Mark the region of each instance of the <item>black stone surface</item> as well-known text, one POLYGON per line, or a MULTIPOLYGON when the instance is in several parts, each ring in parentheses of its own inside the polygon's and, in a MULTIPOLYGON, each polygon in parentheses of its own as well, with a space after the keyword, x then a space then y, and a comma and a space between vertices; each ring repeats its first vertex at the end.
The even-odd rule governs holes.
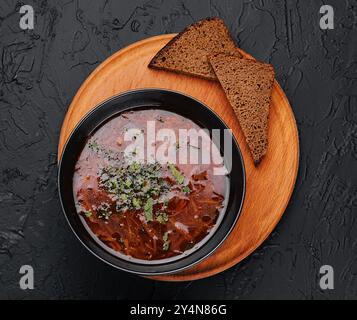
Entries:
POLYGON ((158 299, 268 299, 287 298, 306 299, 357 298, 357 86, 357 4, 355 0, 331 0, 327 2, 315 0, 156 0, 26 1, 0 0, 0 299, 47 298, 65 299, 98 298, 122 299, 133 298, 158 299), (276 68, 277 76, 291 103, 299 126, 301 146, 301 166, 295 192, 286 213, 278 227, 264 245, 245 261, 223 273, 208 279, 185 283, 160 283, 120 272, 102 263, 85 250, 71 232, 60 209, 56 183, 56 152, 60 127, 68 106, 80 85, 99 63, 121 48, 138 40, 155 35, 180 31, 188 24, 208 16, 220 16, 226 21, 239 45, 257 58, 272 63, 276 68), (32 4, 36 18, 34 31, 22 31, 19 27, 19 9, 22 4, 32 4), (335 30, 322 31, 319 26, 319 9, 324 4, 331 4, 335 10, 335 30), (34 267, 35 273, 35 290, 22 291, 19 286, 19 268, 26 263, 34 267), (322 291, 319 286, 319 268, 326 264, 333 266, 335 271, 335 290, 322 291))

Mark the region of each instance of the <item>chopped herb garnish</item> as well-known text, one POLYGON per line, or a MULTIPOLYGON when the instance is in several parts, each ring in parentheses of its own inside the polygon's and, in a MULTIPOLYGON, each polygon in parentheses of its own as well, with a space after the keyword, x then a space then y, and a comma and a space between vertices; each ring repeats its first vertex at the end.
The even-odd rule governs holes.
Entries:
POLYGON ((125 182, 125 186, 128 188, 130 188, 132 184, 132 180, 131 182, 130 178, 127 178, 125 182))
POLYGON ((157 208, 165 208, 165 194, 169 191, 170 187, 169 183, 162 175, 162 166, 158 163, 143 164, 138 162, 134 162, 129 165, 116 167, 110 166, 101 169, 99 177, 99 186, 110 193, 115 201, 116 213, 123 212, 129 210, 140 210, 144 211, 144 215, 147 222, 154 221, 154 206, 158 205, 157 208))
MULTIPOLYGON (((168 206, 168 198, 166 196, 173 184, 163 173, 162 166, 158 163, 140 163, 135 161, 129 165, 115 166, 110 165, 101 169, 99 173, 99 186, 111 194, 113 201, 115 201, 115 209, 114 213, 121 213, 130 210, 141 210, 147 222, 156 221, 163 224, 168 221, 168 216, 165 211, 168 206)), ((170 171, 175 178, 176 183, 183 184, 185 177, 177 170, 175 166, 171 165, 170 171)), ((106 215, 102 213, 101 215, 106 219, 113 213, 106 215)))
POLYGON ((189 187, 188 186, 184 186, 182 189, 183 192, 187 194, 189 194, 191 191, 189 187))
POLYGON ((121 153, 113 150, 107 149, 100 145, 97 140, 93 140, 88 143, 88 147, 93 151, 99 154, 99 153, 103 155, 109 160, 113 160, 118 161, 121 157, 121 153))
POLYGON ((167 214, 164 212, 159 212, 161 213, 157 214, 156 219, 156 221, 160 223, 160 224, 164 224, 168 222, 169 218, 167 214))
POLYGON ((140 171, 141 167, 139 163, 137 162, 133 162, 129 167, 129 172, 134 173, 136 173, 140 171))
POLYGON ((88 147, 92 150, 97 152, 98 150, 99 152, 99 145, 97 141, 98 140, 92 140, 94 141, 90 141, 88 145, 88 147))
POLYGON ((85 211, 84 213, 87 218, 91 217, 92 216, 92 212, 90 211, 85 211))
POLYGON ((168 251, 170 246, 169 235, 169 231, 168 231, 164 233, 163 238, 163 249, 164 251, 168 251))
POLYGON ((139 199, 135 198, 133 198, 132 203, 136 210, 137 208, 137 210, 141 209, 141 201, 139 199))
POLYGON ((170 242, 168 241, 169 242, 164 242, 163 246, 163 250, 166 251, 168 251, 170 246, 170 242))
POLYGON ((144 207, 144 210, 146 221, 149 222, 153 221, 153 210, 154 200, 151 198, 149 198, 146 203, 144 207))
POLYGON ((175 179, 178 184, 182 184, 184 182, 185 178, 181 173, 173 164, 169 163, 168 166, 171 172, 175 179))

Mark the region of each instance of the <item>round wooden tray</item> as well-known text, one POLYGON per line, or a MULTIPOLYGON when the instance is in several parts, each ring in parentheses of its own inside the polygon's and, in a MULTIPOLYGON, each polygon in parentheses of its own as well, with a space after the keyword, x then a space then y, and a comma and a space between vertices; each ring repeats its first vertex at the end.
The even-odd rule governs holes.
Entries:
MULTIPOLYGON (((213 254, 202 262, 187 270, 178 274, 154 277, 154 279, 168 281, 189 281, 214 275, 227 269, 240 262, 260 246, 273 230, 281 218, 286 208, 294 188, 298 170, 299 156, 299 144, 297 127, 294 116, 288 101, 279 84, 275 81, 272 97, 272 103, 269 122, 269 148, 267 154, 257 169, 254 165, 239 125, 222 89, 218 83, 163 71, 152 70, 147 67, 149 62, 153 57, 175 35, 171 34, 153 37, 136 43, 114 54, 101 64, 85 81, 74 98, 69 108, 63 124, 60 136, 58 151, 59 158, 66 141, 74 127, 86 113, 97 105, 110 97, 131 89, 146 88, 164 88, 178 91, 198 99, 217 112, 233 131, 238 141, 244 157, 246 172, 246 195, 241 215, 235 229, 219 249, 213 254)), ((246 53, 241 52, 246 58, 253 58, 246 53)))

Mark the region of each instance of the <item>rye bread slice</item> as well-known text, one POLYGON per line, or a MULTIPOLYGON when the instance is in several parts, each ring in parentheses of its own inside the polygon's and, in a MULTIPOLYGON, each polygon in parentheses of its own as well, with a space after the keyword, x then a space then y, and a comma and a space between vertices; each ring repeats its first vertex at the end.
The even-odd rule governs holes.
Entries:
POLYGON ((274 69, 272 65, 246 59, 240 59, 236 57, 222 54, 218 54, 209 57, 212 66, 239 121, 252 155, 255 165, 259 164, 263 156, 266 154, 268 145, 268 122, 272 91, 274 81, 275 73, 274 69))
POLYGON ((164 70, 195 76, 206 79, 218 81, 208 60, 208 56, 217 53, 224 53, 240 57, 242 57, 231 36, 228 29, 222 20, 218 18, 207 18, 189 26, 182 32, 172 39, 164 48, 159 51, 149 64, 149 67, 164 70))

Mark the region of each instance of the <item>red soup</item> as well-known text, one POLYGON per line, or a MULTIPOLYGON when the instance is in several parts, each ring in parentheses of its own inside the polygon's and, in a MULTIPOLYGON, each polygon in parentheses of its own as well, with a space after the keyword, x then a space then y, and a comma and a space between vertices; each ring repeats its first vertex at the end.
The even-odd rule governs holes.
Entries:
MULTIPOLYGON (((192 164, 189 156, 208 145, 192 143, 190 136, 184 144, 179 143, 180 130, 201 130, 199 126, 190 120, 174 113, 161 110, 139 110, 124 113, 110 120, 100 127, 88 140, 76 164, 73 182, 74 195, 78 214, 83 217, 83 221, 100 243, 123 258, 146 261, 151 261, 177 257, 183 254, 189 254, 208 240, 220 223, 225 210, 229 185, 227 175, 214 175, 214 170, 219 165, 202 161, 192 164), (161 129, 170 129, 178 139, 174 151, 179 159, 175 162, 143 161, 135 160, 137 149, 131 149, 131 160, 127 151, 129 146, 137 139, 146 142, 148 137, 148 121, 155 124, 154 134, 159 133, 161 129), (139 133, 132 135, 132 141, 127 141, 126 134, 131 131, 139 133), (188 154, 188 161, 179 161, 182 154, 188 154)), ((159 151, 170 145, 165 141, 154 141, 151 150, 159 151)), ((222 158, 216 146, 211 143, 211 152, 222 158)), ((144 155, 148 154, 148 148, 145 144, 144 155)))

